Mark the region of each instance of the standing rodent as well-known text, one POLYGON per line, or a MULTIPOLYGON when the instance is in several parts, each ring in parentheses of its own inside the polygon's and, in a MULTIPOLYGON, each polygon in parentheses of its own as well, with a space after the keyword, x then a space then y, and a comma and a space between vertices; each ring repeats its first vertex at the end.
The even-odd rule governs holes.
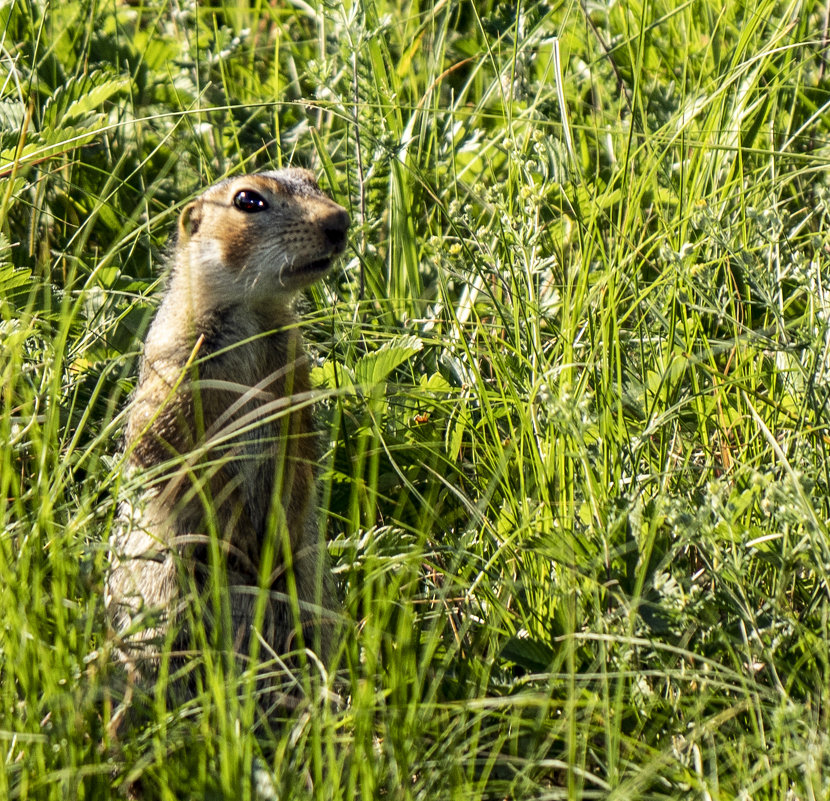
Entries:
POLYGON ((171 647, 170 671, 187 672, 202 624, 211 644, 234 651, 243 663, 255 642, 263 660, 298 648, 297 632, 325 663, 334 642, 338 606, 329 561, 316 524, 316 441, 312 423, 309 367, 292 301, 299 290, 322 277, 345 246, 350 219, 346 211, 321 192, 310 173, 299 169, 283 169, 228 179, 210 188, 181 212, 169 284, 146 339, 139 379, 126 422, 127 474, 139 476, 143 489, 134 503, 123 503, 112 539, 105 603, 117 634, 119 652, 137 683, 152 686, 165 642, 171 647))

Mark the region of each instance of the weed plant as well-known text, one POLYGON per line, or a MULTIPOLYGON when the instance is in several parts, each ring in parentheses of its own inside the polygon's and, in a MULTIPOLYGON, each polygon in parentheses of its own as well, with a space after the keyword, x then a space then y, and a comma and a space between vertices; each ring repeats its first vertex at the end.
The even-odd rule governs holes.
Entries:
POLYGON ((491 0, 170 3, 8 0, 0 12, 0 799, 116 798, 136 779, 150 798, 250 799, 260 783, 260 797, 347 799, 820 799, 830 797, 829 683, 830 553, 827 449, 830 444, 830 87, 827 9, 815 0, 502 3, 491 0), (280 728, 263 725, 238 689, 251 684, 215 660, 202 694, 182 709, 168 708, 160 687, 146 725, 118 733, 110 723, 121 700, 103 602, 106 545, 119 497, 133 490, 118 472, 122 414, 135 380, 141 338, 158 299, 166 246, 178 211, 198 190, 227 175, 291 163, 310 167, 355 221, 343 265, 303 300, 319 398, 321 511, 350 628, 330 687, 344 702, 328 703, 312 690, 280 728))

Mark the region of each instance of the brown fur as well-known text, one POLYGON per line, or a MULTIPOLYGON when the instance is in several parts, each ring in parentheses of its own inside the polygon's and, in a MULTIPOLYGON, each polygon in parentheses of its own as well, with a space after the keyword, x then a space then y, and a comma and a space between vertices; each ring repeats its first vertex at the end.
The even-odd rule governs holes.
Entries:
POLYGON ((111 544, 111 564, 106 583, 106 604, 118 636, 120 653, 140 682, 150 683, 158 668, 160 651, 166 638, 172 643, 173 667, 185 667, 198 642, 190 624, 202 622, 212 644, 231 649, 244 659, 254 641, 264 643, 263 659, 297 648, 296 632, 325 660, 331 652, 338 607, 328 560, 316 527, 315 444, 311 415, 309 369, 292 301, 299 289, 324 275, 331 257, 343 250, 349 220, 346 211, 322 194, 308 172, 283 170, 230 179, 211 188, 182 211, 169 286, 146 340, 139 381, 126 423, 128 473, 140 476, 144 489, 135 502, 123 504, 111 544), (217 566, 225 572, 225 615, 211 600, 217 566), (240 192, 255 193, 268 207, 253 213, 237 207, 240 192), (255 617, 262 584, 267 591, 261 621, 255 617))

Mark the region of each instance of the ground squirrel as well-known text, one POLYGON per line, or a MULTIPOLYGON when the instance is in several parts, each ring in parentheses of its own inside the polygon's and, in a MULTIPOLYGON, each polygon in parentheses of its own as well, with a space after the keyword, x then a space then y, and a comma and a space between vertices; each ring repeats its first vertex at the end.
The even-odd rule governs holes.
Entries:
POLYGON ((138 474, 142 489, 135 501, 123 503, 112 535, 105 603, 117 634, 119 652, 139 681, 153 680, 165 640, 171 648, 171 668, 186 670, 202 623, 209 639, 244 659, 256 639, 262 660, 297 648, 296 632, 325 660, 331 650, 337 606, 330 567, 316 527, 315 438, 312 426, 309 369, 293 303, 297 291, 322 277, 345 246, 350 219, 346 211, 321 192, 310 173, 296 168, 230 178, 210 188, 181 212, 168 287, 146 339, 138 384, 127 415, 126 440, 128 473, 138 474))

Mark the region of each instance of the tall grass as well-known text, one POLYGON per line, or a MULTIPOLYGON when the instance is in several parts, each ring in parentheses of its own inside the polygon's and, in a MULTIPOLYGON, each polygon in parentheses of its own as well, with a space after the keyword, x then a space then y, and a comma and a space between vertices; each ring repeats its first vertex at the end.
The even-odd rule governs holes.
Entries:
POLYGON ((830 354, 827 20, 819 2, 544 4, 468 3, 123 4, 72 0, 59 4, 14 1, 0 8, 0 520, 0 798, 109 798, 138 778, 150 798, 251 798, 254 763, 280 798, 812 799, 830 796, 828 725, 828 397, 830 354), (183 710, 168 709, 160 693, 147 724, 123 734, 110 725, 121 699, 102 602, 107 540, 121 486, 118 456, 120 427, 177 210, 205 185, 230 173, 289 163, 309 166, 354 219, 350 250, 340 269, 304 300, 325 453, 320 465, 321 509, 350 628, 332 688, 343 700, 335 705, 312 693, 276 731, 250 718, 220 660, 203 694, 183 710))

